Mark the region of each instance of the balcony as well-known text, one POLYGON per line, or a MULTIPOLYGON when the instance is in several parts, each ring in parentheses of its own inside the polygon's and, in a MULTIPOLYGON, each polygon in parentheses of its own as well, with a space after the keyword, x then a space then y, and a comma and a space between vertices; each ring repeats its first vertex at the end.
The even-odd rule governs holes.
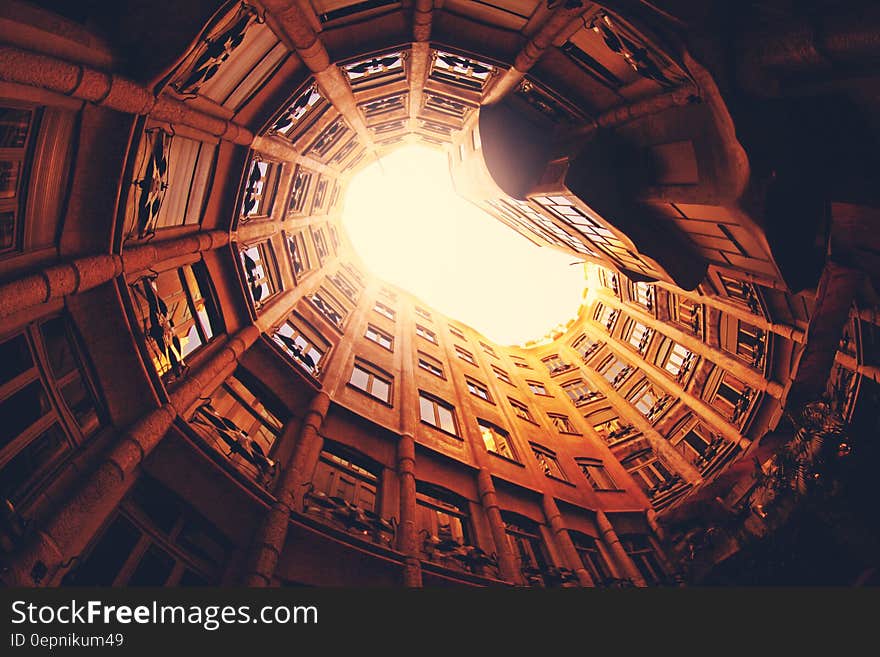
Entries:
POLYGON ((369 509, 362 509, 344 498, 337 496, 329 496, 322 491, 315 490, 309 483, 309 489, 305 495, 303 503, 303 513, 325 524, 345 531, 367 541, 392 550, 396 533, 396 518, 385 519, 369 509))
POLYGON ((449 535, 435 535, 423 529, 418 534, 423 537, 421 551, 427 561, 448 569, 461 571, 488 578, 499 579, 498 561, 495 554, 488 554, 479 547, 461 543, 449 535))

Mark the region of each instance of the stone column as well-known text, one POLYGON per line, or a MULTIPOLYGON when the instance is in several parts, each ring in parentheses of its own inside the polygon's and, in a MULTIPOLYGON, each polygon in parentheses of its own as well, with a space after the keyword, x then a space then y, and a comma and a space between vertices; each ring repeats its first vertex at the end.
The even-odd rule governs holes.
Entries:
MULTIPOLYGON (((304 487, 314 466, 311 454, 319 454, 323 441, 318 432, 326 417, 330 402, 329 395, 321 390, 313 399, 299 428, 299 434, 292 454, 283 472, 276 489, 276 500, 253 537, 247 560, 247 570, 243 583, 250 587, 264 587, 270 585, 281 553, 285 544, 289 525, 290 511, 300 510, 304 487)), ((289 422, 280 440, 287 440, 290 433, 296 431, 296 424, 289 422)))
POLYGON ((27 308, 92 289, 124 273, 139 271, 148 267, 160 260, 165 260, 188 254, 213 250, 228 244, 228 235, 220 231, 208 231, 169 240, 162 240, 124 250, 122 255, 108 254, 83 257, 47 267, 37 272, 0 285, 0 318, 6 317, 27 308))
POLYGON ((488 467, 482 466, 477 476, 477 486, 481 501, 489 522, 496 548, 500 574, 502 579, 519 584, 523 582, 522 576, 508 542, 505 526, 498 503, 497 496, 488 467))
POLYGON ((397 549, 405 555, 404 584, 408 587, 422 587, 422 579, 416 529, 416 511, 415 446, 413 434, 403 433, 400 438, 397 448, 397 470, 400 488, 399 493, 400 519, 397 531, 397 549))
POLYGON ((584 587, 591 587, 595 586, 591 576, 584 566, 567 530, 563 524, 560 511, 552 495, 544 493, 542 501, 544 513, 553 535, 554 542, 567 566, 573 570, 577 576, 579 583, 584 587))
POLYGON ((194 404, 200 396, 208 394, 207 388, 222 371, 238 360, 259 336, 259 331, 250 325, 231 338, 225 347, 190 375, 171 393, 169 402, 148 414, 123 433, 102 462, 72 490, 64 505, 56 511, 8 561, 9 571, 2 577, 9 585, 30 587, 51 581, 63 563, 74 565, 75 559, 113 511, 137 478, 138 467, 160 442, 179 414, 194 404))
POLYGON ((642 576, 629 556, 624 549, 616 532, 605 514, 603 510, 596 510, 596 522, 603 542, 613 556, 618 566, 633 583, 638 587, 646 587, 647 583, 642 576))

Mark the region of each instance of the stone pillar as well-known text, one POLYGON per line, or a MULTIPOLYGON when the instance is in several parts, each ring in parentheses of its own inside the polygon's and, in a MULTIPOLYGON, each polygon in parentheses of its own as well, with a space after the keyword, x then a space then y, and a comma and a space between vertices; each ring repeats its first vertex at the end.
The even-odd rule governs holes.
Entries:
POLYGON ((504 522, 501 515, 496 493, 489 469, 482 466, 477 476, 478 493, 487 516, 494 540, 501 579, 519 584, 523 582, 522 576, 510 547, 508 540, 504 522))
POLYGON ((554 542, 567 567, 573 569, 582 587, 591 587, 595 586, 591 576, 584 566, 567 530, 563 524, 560 511, 552 495, 544 493, 542 501, 544 513, 552 532, 554 542))
POLYGON ((0 80, 45 89, 83 100, 127 114, 150 115, 158 120, 191 127, 228 141, 242 145, 250 145, 254 136, 249 130, 233 122, 215 117, 200 111, 181 101, 168 97, 156 97, 151 90, 131 80, 81 64, 68 62, 58 58, 21 49, 4 44, 0 49, 0 80))
POLYGON ((408 587, 422 587, 421 571, 416 528, 416 512, 415 447, 414 437, 408 433, 402 433, 397 448, 397 470, 400 487, 399 491, 400 519, 397 529, 397 549, 405 555, 404 584, 408 587))
MULTIPOLYGON (((276 488, 276 500, 253 537, 247 561, 247 569, 243 584, 250 587, 264 587, 270 585, 287 536, 290 512, 300 510, 304 486, 311 471, 308 467, 313 451, 319 453, 323 441, 318 433, 329 409, 330 399, 326 392, 320 391, 313 399, 299 428, 299 434, 292 454, 276 488)), ((289 421, 280 440, 288 440, 290 432, 296 432, 296 425, 289 421)))
POLYGON ((72 565, 87 543, 117 506, 137 477, 137 468, 159 443, 179 414, 209 392, 207 388, 219 373, 238 360, 260 335, 257 328, 249 326, 230 338, 225 347, 190 375, 171 393, 169 402, 148 414, 123 433, 104 459, 68 496, 64 505, 56 511, 8 561, 9 572, 4 575, 4 581, 13 586, 35 586, 51 581, 63 563, 72 565))
POLYGON ((0 318, 6 317, 27 308, 92 289, 124 273, 139 271, 148 267, 160 260, 216 249, 228 243, 228 235, 220 231, 208 231, 169 240, 160 240, 125 250, 121 256, 112 254, 89 256, 50 266, 40 271, 0 285, 0 318))
POLYGON ((603 542, 613 556, 618 566, 624 573, 638 587, 647 587, 646 582, 624 549, 616 532, 605 514, 603 510, 596 510, 596 522, 603 542))

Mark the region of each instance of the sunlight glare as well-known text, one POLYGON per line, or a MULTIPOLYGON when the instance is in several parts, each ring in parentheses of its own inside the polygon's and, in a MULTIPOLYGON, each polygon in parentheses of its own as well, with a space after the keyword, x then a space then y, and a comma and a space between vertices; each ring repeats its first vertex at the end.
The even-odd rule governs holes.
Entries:
POLYGON ((452 185, 446 154, 425 147, 404 146, 370 165, 351 178, 344 200, 343 223, 356 250, 371 273, 408 291, 450 318, 467 324, 500 345, 512 345, 543 337, 550 330, 576 316, 585 284, 583 266, 573 264, 577 259, 548 247, 537 246, 458 195, 452 185))

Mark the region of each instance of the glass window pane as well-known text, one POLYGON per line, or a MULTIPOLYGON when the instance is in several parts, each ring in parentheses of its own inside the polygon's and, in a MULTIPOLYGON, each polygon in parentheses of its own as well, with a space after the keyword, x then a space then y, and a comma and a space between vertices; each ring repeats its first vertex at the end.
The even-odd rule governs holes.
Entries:
POLYGON ((372 394, 382 400, 388 402, 389 400, 390 388, 389 384, 382 380, 374 377, 372 394))
POLYGON ((76 368, 76 362, 68 338, 64 320, 59 317, 43 323, 40 328, 51 367, 56 378, 60 378, 76 368))
POLYGON ((25 430, 51 410, 48 398, 40 382, 34 381, 11 395, 0 403, 0 448, 4 447, 25 430))
POLYGON ((0 343, 0 384, 5 383, 32 367, 33 363, 28 346, 27 340, 23 334, 20 334, 4 342, 0 343))
POLYGON ((124 516, 119 516, 107 530, 82 563, 72 569, 62 580, 62 584, 67 585, 90 586, 107 586, 111 585, 141 536, 141 532, 124 516))
POLYGON ((368 381, 369 377, 368 373, 356 367, 352 371, 350 383, 362 390, 367 391, 368 389, 368 381))
POLYGON ((433 425, 436 425, 436 421, 434 413, 434 404, 429 400, 423 397, 420 397, 420 419, 433 425))
POLYGON ((127 586, 164 586, 174 567, 175 561, 167 552, 155 545, 151 545, 143 556, 141 560, 128 582, 127 586))
POLYGON ((451 433, 455 433, 455 426, 452 413, 449 409, 438 405, 438 410, 440 425, 442 429, 451 433))
POLYGON ((29 484, 58 456, 69 448, 65 435, 57 425, 53 425, 50 429, 32 441, 0 469, 0 497, 10 500, 13 504, 17 504, 26 492, 29 484))

